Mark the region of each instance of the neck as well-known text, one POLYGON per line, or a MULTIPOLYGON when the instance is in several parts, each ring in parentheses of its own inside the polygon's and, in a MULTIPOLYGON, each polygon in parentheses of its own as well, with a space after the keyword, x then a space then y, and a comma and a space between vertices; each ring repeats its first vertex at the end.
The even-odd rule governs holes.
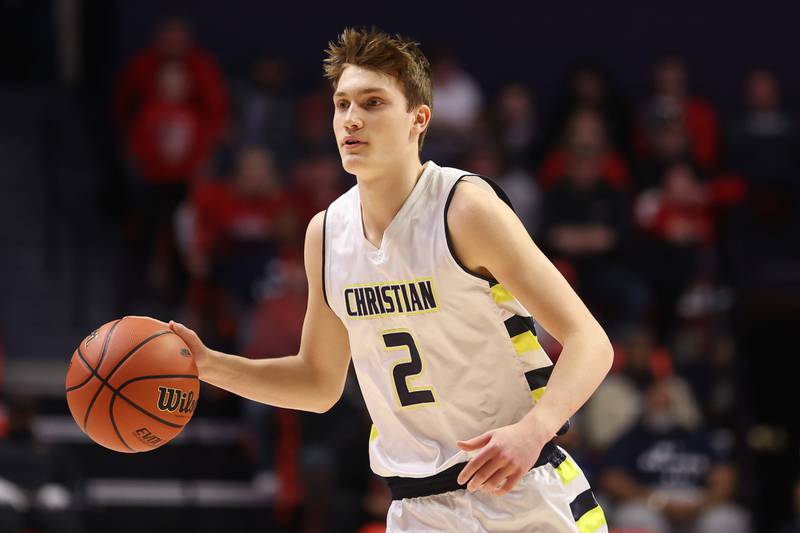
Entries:
POLYGON ((408 159, 406 164, 393 166, 391 171, 372 176, 358 176, 357 180, 360 196, 364 234, 368 241, 377 247, 381 244, 384 232, 401 208, 413 189, 424 168, 418 157, 408 159))

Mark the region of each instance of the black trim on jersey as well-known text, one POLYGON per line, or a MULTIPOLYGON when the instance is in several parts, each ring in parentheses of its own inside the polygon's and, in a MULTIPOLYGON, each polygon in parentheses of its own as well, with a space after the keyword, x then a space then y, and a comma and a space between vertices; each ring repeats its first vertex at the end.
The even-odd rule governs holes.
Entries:
POLYGON ((590 488, 581 493, 569 504, 573 517, 576 522, 589 511, 599 506, 590 488))
MULTIPOLYGON (((393 500, 422 497, 459 490, 465 490, 467 486, 458 483, 457 478, 467 463, 457 464, 437 474, 422 478, 414 478, 394 476, 385 478, 391 492, 393 500)), ((532 469, 550 463, 555 468, 565 460, 565 455, 556 445, 552 440, 544 445, 538 459, 532 469)))
POLYGON ((516 211, 510 199, 503 189, 499 186, 496 182, 489 178, 481 175, 474 175, 479 177, 488 183, 492 188, 497 196, 502 200, 508 205, 510 209, 516 213, 516 211))
POLYGON ((513 211, 514 209, 508 196, 499 186, 490 179, 477 174, 464 174, 458 178, 449 191, 444 208, 444 224, 447 244, 451 255, 459 266, 467 273, 482 280, 486 281, 492 286, 500 283, 494 278, 488 277, 472 271, 464 265, 456 253, 453 246, 447 219, 447 215, 456 187, 460 181, 466 177, 472 176, 480 178, 487 182, 501 200, 503 200, 513 211))
POLYGON ((536 337, 536 333, 535 326, 532 317, 526 316, 514 315, 504 321, 504 324, 510 337, 512 338, 529 330, 536 337))
POLYGON ((532 391, 546 386, 554 368, 554 364, 553 365, 540 368, 530 371, 524 373, 530 388, 532 391))
POLYGON ((324 300, 327 306, 332 309, 328 301, 327 295, 326 282, 326 267, 326 231, 327 213, 327 209, 326 209, 323 216, 322 241, 322 284, 324 300))

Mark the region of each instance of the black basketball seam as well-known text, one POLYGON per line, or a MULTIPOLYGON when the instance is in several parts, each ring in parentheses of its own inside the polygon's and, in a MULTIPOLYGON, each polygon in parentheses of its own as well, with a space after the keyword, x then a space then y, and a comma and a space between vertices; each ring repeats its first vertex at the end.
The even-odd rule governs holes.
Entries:
MULTIPOLYGON (((100 357, 96 367, 92 370, 94 374, 99 376, 98 372, 106 354, 112 336, 117 326, 123 319, 119 319, 111 327, 106 335, 100 357)), ((83 431, 86 432, 88 422, 88 418, 92 408, 96 400, 103 388, 103 384, 101 381, 101 384, 96 391, 85 414, 83 426, 83 431)), ((80 343, 79 345, 79 354, 80 352, 80 343)))
POLYGON ((126 448, 132 452, 137 452, 128 445, 122 436, 115 422, 113 408, 116 397, 116 391, 109 403, 109 414, 112 425, 115 432, 119 439, 126 448))
POLYGON ((177 424, 166 420, 151 412, 135 403, 130 400, 120 392, 122 389, 133 382, 147 379, 176 378, 182 378, 198 380, 198 379, 195 375, 175 374, 168 375, 154 375, 140 376, 127 381, 114 391, 114 396, 118 395, 143 413, 160 422, 168 426, 175 428, 183 428, 187 424, 177 424))
MULTIPOLYGON (((67 393, 75 390, 87 384, 96 374, 93 369, 83 357, 81 353, 80 361, 86 366, 90 373, 86 380, 79 384, 72 387, 68 387, 66 390, 67 393)), ((78 351, 80 355, 80 346, 78 346, 78 351)))
MULTIPOLYGON (((86 380, 79 384, 66 389, 66 392, 70 392, 82 387, 91 381, 91 378, 96 374, 95 369, 91 367, 88 362, 85 358, 81 357, 81 361, 86 365, 87 369, 91 371, 90 375, 86 379, 86 380)), ((104 350, 101 354, 100 362, 98 362, 97 369, 101 366, 103 358, 105 355, 105 349, 107 348, 108 334, 104 340, 104 350)), ((122 319, 117 320, 109 331, 109 335, 116 326, 122 319)), ((78 350, 80 353, 80 342, 78 346, 78 350)))
MULTIPOLYGON (((87 430, 88 420, 90 413, 97 398, 104 387, 109 386, 108 381, 113 375, 122 365, 129 358, 151 340, 166 334, 175 334, 170 330, 158 332, 148 337, 142 341, 127 353, 108 374, 105 378, 101 378, 98 373, 94 372, 101 381, 101 384, 92 399, 85 415, 83 429, 85 433, 87 430)), ((101 356, 101 363, 108 345, 108 341, 104 346, 104 350, 101 356)), ((113 332, 113 326, 107 336, 106 340, 109 340, 113 332)), ((100 365, 98 364, 98 370, 100 365)))
MULTIPOLYGON (((88 383, 92 378, 93 374, 90 372, 85 381, 71 387, 67 387, 66 390, 67 393, 75 390, 82 387, 88 383)), ((91 371, 91 367, 87 368, 91 371)))
MULTIPOLYGON (((131 400, 112 386, 103 378, 93 371, 93 375, 99 379, 102 383, 133 407, 150 417, 171 427, 178 428, 186 426, 173 423, 163 419, 151 413, 131 400)), ((193 375, 177 375, 177 377, 186 377, 197 380, 198 378, 193 375)), ((79 347, 79 355, 83 362, 88 366, 88 362, 82 357, 84 357, 79 347)), ((154 376, 158 378, 163 376, 154 376)), ((152 376, 144 376, 147 377, 154 377, 152 376)))
POLYGON ((112 337, 115 330, 118 325, 123 319, 118 319, 112 326, 109 330, 108 334, 106 336, 101 354, 101 356, 95 369, 99 371, 105 356, 112 337))
POLYGON ((137 351, 150 341, 156 338, 166 334, 174 334, 174 332, 170 330, 166 330, 164 331, 158 332, 151 335, 143 340, 124 356, 111 371, 106 377, 106 380, 110 379, 113 375, 122 365, 125 361, 129 358, 137 351))
POLYGON ((184 378, 198 380, 197 376, 190 374, 169 374, 167 375, 151 375, 139 376, 131 379, 119 386, 117 390, 120 391, 128 385, 133 382, 148 379, 171 378, 184 378))

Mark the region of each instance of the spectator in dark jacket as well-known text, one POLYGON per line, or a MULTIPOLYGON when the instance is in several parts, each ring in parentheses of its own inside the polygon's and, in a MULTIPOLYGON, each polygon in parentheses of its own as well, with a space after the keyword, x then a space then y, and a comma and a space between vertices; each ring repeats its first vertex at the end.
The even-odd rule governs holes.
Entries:
POLYGON ((641 529, 658 533, 746 533, 750 531, 748 514, 735 503, 737 471, 725 458, 726 450, 714 448, 704 430, 681 426, 674 410, 671 389, 663 382, 654 382, 647 391, 645 411, 639 423, 621 437, 608 451, 605 470, 601 477, 602 486, 615 502, 614 523, 618 528, 641 529))
POLYGON ((609 319, 605 329, 613 336, 640 318, 646 304, 646 290, 637 276, 623 265, 630 232, 630 206, 624 193, 609 184, 603 177, 604 150, 601 138, 588 136, 574 139, 568 146, 567 159, 567 175, 544 195, 541 228, 541 241, 579 290, 589 305, 609 319))
POLYGON ((800 220, 800 138, 796 124, 781 105, 780 85, 774 74, 768 70, 759 69, 751 72, 746 78, 744 88, 744 110, 729 130, 728 141, 728 154, 731 167, 745 176, 750 187, 750 205, 757 222, 766 223, 772 229, 783 227, 787 229, 791 227, 787 222, 793 218, 796 226, 800 220))

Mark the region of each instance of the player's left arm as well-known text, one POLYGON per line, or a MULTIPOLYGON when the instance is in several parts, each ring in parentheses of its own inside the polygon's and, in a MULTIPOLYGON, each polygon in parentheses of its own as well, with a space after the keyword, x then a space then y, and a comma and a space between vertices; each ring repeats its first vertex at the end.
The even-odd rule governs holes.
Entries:
POLYGON ((587 401, 609 371, 614 356, 610 342, 602 328, 565 279, 534 243, 515 213, 497 196, 471 183, 463 182, 457 185, 447 215, 452 244, 459 259, 470 270, 493 276, 513 294, 548 332, 562 344, 563 348, 544 394, 527 415, 518 423, 490 431, 467 441, 458 442, 461 448, 470 451, 481 449, 470 461, 459 476, 460 484, 469 481, 468 490, 483 490, 497 494, 506 494, 535 463, 544 444, 551 440, 564 423, 587 401))

